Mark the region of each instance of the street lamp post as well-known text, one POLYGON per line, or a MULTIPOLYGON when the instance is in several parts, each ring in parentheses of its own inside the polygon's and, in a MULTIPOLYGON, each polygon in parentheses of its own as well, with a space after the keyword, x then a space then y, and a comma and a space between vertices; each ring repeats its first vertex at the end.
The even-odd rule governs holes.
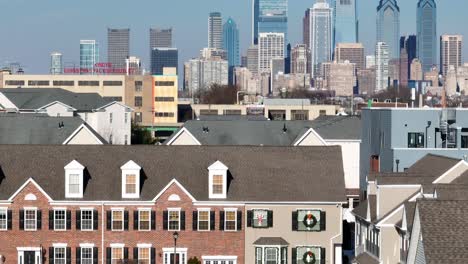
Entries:
POLYGON ((174 260, 173 264, 180 264, 176 262, 177 256, 177 240, 179 235, 178 232, 174 232, 173 234, 174 242, 174 260))

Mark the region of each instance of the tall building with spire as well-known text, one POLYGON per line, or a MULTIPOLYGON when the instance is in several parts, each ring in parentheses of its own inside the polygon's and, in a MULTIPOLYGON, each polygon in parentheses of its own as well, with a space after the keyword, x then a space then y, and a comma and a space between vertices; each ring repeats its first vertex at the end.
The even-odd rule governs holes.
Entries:
POLYGON ((420 60, 422 64, 423 73, 429 71, 433 66, 437 64, 437 8, 435 0, 419 0, 417 7, 417 56, 420 60))
POLYGON ((377 8, 377 42, 384 42, 388 45, 389 57, 390 59, 399 58, 400 47, 399 43, 400 35, 400 10, 396 0, 380 0, 379 4, 377 8))
POLYGON ((357 0, 333 0, 334 4, 333 6, 334 14, 334 41, 333 48, 339 43, 354 43, 358 42, 358 30, 357 7, 357 0))
POLYGON ((288 0, 253 0, 253 16, 252 23, 253 21, 252 29, 253 37, 252 35, 253 44, 258 44, 259 36, 260 33, 283 33, 285 37, 285 43, 288 43, 287 39, 288 27, 288 0))
POLYGON ((223 44, 222 41, 222 18, 221 13, 217 12, 213 12, 209 14, 208 23, 208 48, 222 49, 223 44))
POLYGON ((325 0, 317 0, 316 2, 310 10, 309 35, 309 42, 311 54, 310 66, 311 72, 313 78, 320 75, 320 69, 321 63, 332 61, 333 23, 333 10, 325 0))

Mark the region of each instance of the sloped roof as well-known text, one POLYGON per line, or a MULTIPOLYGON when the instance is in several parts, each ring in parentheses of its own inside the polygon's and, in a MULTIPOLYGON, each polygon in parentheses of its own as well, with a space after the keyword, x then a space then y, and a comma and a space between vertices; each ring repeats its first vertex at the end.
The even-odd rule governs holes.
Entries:
POLYGON ((256 240, 253 244, 254 245, 275 245, 284 246, 288 246, 289 244, 287 241, 280 237, 260 237, 260 238, 256 240))
MULTIPOLYGON (((5 113, 0 113, 0 144, 43 144, 60 145, 64 143, 66 139, 72 135, 84 122, 78 117, 50 117, 44 114, 27 114, 5 113), (63 127, 58 126, 63 122, 63 127)), ((102 142, 105 142, 92 128, 88 127, 102 142)))
POLYGON ((380 262, 377 258, 373 256, 366 252, 364 252, 356 257, 353 261, 353 263, 360 264, 379 264, 380 262))
POLYGON ((468 228, 465 227, 468 225, 468 201, 450 201, 428 200, 418 200, 418 206, 419 215, 421 226, 421 231, 424 248, 425 259, 427 264, 438 263, 468 263, 468 228))
POLYGON ((419 174, 424 177, 438 177, 457 164, 461 159, 452 158, 444 156, 431 154, 428 154, 422 158, 412 165, 406 172, 409 174, 419 174))
POLYGON ((228 175, 229 179, 227 201, 317 201, 346 202, 343 167, 335 165, 341 162, 341 150, 339 146, 325 147, 243 147, 205 146, 118 146, 114 145, 96 146, 44 146, 22 145, 0 145, 0 175, 6 175, 0 184, 0 200, 8 199, 30 176, 55 200, 65 200, 64 189, 64 166, 74 159, 86 167, 85 171, 89 180, 82 200, 103 200, 108 201, 121 200, 121 166, 130 160, 142 167, 142 186, 140 200, 151 201, 169 183, 175 179, 190 192, 196 200, 208 201, 208 167, 219 159, 229 168, 228 175))
POLYGON ((1 93, 5 95, 13 104, 21 110, 35 110, 54 102, 58 101, 74 108, 80 111, 89 111, 96 109, 109 103, 110 101, 102 97, 96 93, 75 93, 59 88, 18 88, 16 89, 2 89, 1 93))

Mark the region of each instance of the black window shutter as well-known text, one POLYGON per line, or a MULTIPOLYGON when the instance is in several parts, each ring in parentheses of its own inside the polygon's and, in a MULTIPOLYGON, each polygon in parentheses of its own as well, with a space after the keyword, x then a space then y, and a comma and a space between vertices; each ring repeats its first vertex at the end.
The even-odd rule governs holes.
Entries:
POLYGON ((125 264, 127 262, 129 258, 128 255, 128 247, 125 247, 124 250, 124 258, 125 264))
POLYGON ((163 211, 163 230, 168 230, 168 211, 163 211))
POLYGON ((134 224, 134 230, 138 230, 139 222, 139 212, 137 211, 132 212, 134 213, 133 217, 134 219, 133 218, 134 224))
POLYGON ((99 248, 95 247, 93 249, 93 264, 98 264, 98 249, 99 248))
POLYGON ((93 230, 97 230, 99 229, 98 226, 99 221, 98 223, 98 221, 99 217, 98 212, 97 210, 93 210, 93 230))
POLYGON ((128 230, 129 228, 129 215, 128 211, 124 211, 124 230, 128 230))
POLYGON ((224 211, 220 211, 219 227, 219 230, 224 230, 225 213, 224 211))
POLYGON ((252 227, 253 216, 253 212, 252 210, 248 210, 247 213, 247 227, 252 227))
POLYGON ((54 210, 49 210, 49 230, 53 230, 54 228, 54 210))
POLYGON ((111 211, 107 211, 107 220, 106 218, 107 224, 107 230, 111 230, 111 225, 112 215, 111 217, 112 212, 111 211))
POLYGON ((198 211, 193 211, 192 223, 192 227, 194 231, 197 231, 198 229, 198 211))
POLYGON ((136 248, 133 248, 133 258, 135 261, 135 263, 137 263, 138 257, 138 247, 134 247, 136 248))
POLYGON ((186 219, 185 215, 185 211, 181 211, 180 214, 181 214, 180 217, 180 230, 185 230, 186 219))
POLYGON ((12 210, 8 210, 7 212, 7 216, 8 220, 7 227, 8 230, 12 230, 12 210))
POLYGON ((292 248, 292 262, 290 263, 297 263, 297 248, 292 248))
POLYGON ((269 210, 267 215, 268 227, 273 227, 273 211, 271 210, 269 210))
POLYGON ((215 229, 215 211, 211 211, 210 214, 210 230, 214 231, 215 229))
POLYGON ((326 262, 326 255, 325 248, 320 248, 321 255, 320 253, 321 260, 321 264, 325 264, 326 262))
POLYGON ((76 210, 76 230, 81 230, 81 210, 76 210))
POLYGON ((242 211, 237 211, 237 229, 238 231, 242 230, 242 211))
POLYGON ((49 247, 49 264, 54 264, 54 249, 53 247, 49 247))
POLYGON ((67 230, 71 230, 71 212, 72 211, 68 210, 66 212, 66 224, 67 230))
POLYGON ((106 247, 106 260, 107 264, 111 264, 112 256, 112 250, 109 246, 107 249, 106 247))
POLYGON ((298 229, 298 220, 297 222, 298 213, 299 212, 296 211, 292 212, 292 229, 293 231, 297 231, 298 229))
POLYGON ((67 247, 66 250, 66 264, 71 264, 71 247, 67 247))
POLYGON ((20 210, 20 214, 19 223, 20 230, 24 230, 24 210, 20 210))
POLYGON ((155 211, 151 211, 151 230, 156 230, 156 215, 155 211))
POLYGON ((37 230, 41 230, 42 228, 42 212, 41 210, 37 210, 37 230))
POLYGON ((81 264, 81 249, 80 247, 76 247, 76 264, 81 264))
POLYGON ((320 214, 320 229, 321 231, 325 231, 326 229, 326 213, 325 211, 321 211, 320 214))
POLYGON ((151 259, 150 264, 155 264, 156 262, 156 252, 155 248, 151 248, 151 259))

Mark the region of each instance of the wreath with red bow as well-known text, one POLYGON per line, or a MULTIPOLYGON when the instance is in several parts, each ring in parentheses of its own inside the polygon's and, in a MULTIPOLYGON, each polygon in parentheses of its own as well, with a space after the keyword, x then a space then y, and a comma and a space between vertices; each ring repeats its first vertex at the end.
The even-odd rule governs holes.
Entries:
POLYGON ((303 258, 302 259, 304 263, 309 264, 315 264, 316 262, 316 258, 314 253, 310 251, 308 251, 303 254, 303 258))
POLYGON ((309 228, 313 228, 318 222, 315 216, 311 213, 307 213, 304 217, 302 222, 305 226, 305 227, 309 228))

